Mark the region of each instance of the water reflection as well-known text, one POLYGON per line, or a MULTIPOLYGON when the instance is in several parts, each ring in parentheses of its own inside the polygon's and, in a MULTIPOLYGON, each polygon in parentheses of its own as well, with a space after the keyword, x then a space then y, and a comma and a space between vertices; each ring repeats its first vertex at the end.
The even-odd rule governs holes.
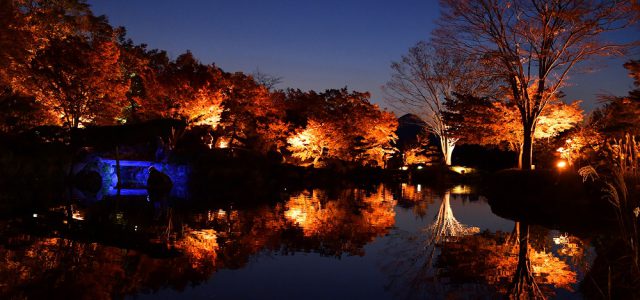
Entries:
MULTIPOLYGON (((394 291, 396 297, 412 299, 437 298, 498 298, 505 297, 517 299, 542 299, 556 296, 561 292, 566 299, 580 296, 568 297, 576 291, 577 284, 586 271, 588 242, 572 235, 548 230, 542 227, 515 222, 513 231, 509 233, 484 229, 471 225, 466 225, 457 220, 451 205, 452 198, 451 191, 447 191, 441 198, 440 206, 432 222, 425 225, 424 229, 415 233, 401 232, 397 235, 402 242, 396 240, 390 241, 385 252, 389 259, 382 263, 382 268, 388 276, 387 286, 394 291)), ((455 200, 461 201, 465 198, 456 197, 455 200)))
MULTIPOLYGON (((0 223, 0 298, 28 298, 57 297, 111 299, 152 292, 163 293, 169 290, 212 289, 219 280, 230 280, 221 270, 237 270, 238 280, 246 280, 255 268, 246 268, 249 262, 261 263, 266 258, 286 265, 295 254, 302 253, 328 260, 335 258, 352 263, 354 259, 375 266, 353 271, 357 274, 380 272, 379 281, 362 281, 361 287, 385 289, 392 292, 378 297, 437 298, 471 296, 486 298, 509 294, 521 297, 553 296, 560 292, 573 292, 584 271, 579 267, 588 265, 588 241, 563 233, 517 223, 512 233, 496 231, 490 224, 500 218, 488 213, 487 204, 467 195, 473 191, 466 187, 457 187, 444 192, 435 191, 425 186, 404 184, 396 186, 382 185, 333 191, 313 189, 292 193, 284 201, 271 204, 257 204, 241 209, 227 202, 212 204, 205 208, 157 206, 143 198, 122 198, 106 200, 89 207, 55 207, 34 217, 12 219, 0 223), (473 218, 479 207, 485 208, 479 218, 473 218)), ((295 276, 302 278, 312 278, 317 265, 300 265, 295 276)), ((277 282, 283 274, 277 270, 268 274, 277 282)), ((273 285, 274 293, 283 293, 281 285, 273 285)), ((356 289, 359 282, 355 277, 350 284, 356 289)), ((335 297, 341 298, 341 290, 335 290, 335 297)), ((269 298, 277 298, 278 294, 268 294, 269 298)), ((252 282, 243 282, 250 288, 252 282)))
POLYGON ((435 245, 449 239, 447 238, 458 237, 478 233, 481 229, 478 227, 468 226, 460 223, 453 214, 450 203, 451 192, 447 191, 444 195, 439 209, 435 219, 431 225, 425 229, 430 236, 430 244, 435 245))
POLYGON ((318 190, 308 191, 292 196, 286 204, 284 214, 289 223, 301 229, 305 237, 319 240, 324 245, 329 245, 329 249, 323 249, 323 251, 329 250, 337 255, 343 252, 354 255, 363 255, 362 247, 376 237, 387 233, 395 221, 395 215, 394 208, 396 203, 390 191, 381 185, 371 191, 356 189, 342 191, 337 198, 331 199, 325 192, 318 190))

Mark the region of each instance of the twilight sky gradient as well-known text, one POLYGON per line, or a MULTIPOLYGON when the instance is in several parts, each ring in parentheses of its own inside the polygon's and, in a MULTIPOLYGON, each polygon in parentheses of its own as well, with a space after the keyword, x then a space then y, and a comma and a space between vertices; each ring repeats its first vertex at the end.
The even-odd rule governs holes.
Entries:
MULTIPOLYGON (((95 14, 107 14, 112 25, 126 27, 129 36, 137 43, 146 43, 152 48, 165 49, 173 59, 189 48, 203 63, 214 63, 227 72, 243 71, 250 74, 258 68, 262 72, 283 77, 283 82, 277 87, 321 90, 346 86, 350 89, 372 92, 372 101, 385 106, 380 88, 390 77, 390 62, 397 60, 415 43, 428 38, 439 15, 438 3, 434 0, 271 0, 185 0, 179 1, 157 0, 89 0, 95 14)), ((596 94, 608 93, 623 95, 632 88, 632 81, 621 64, 627 59, 608 59, 597 64, 598 71, 587 74, 573 74, 570 80, 572 86, 564 89, 567 95, 565 100, 584 99, 583 108, 590 110, 597 105, 596 94)), ((640 31, 636 27, 613 36, 616 40, 625 41, 638 38, 640 31)))

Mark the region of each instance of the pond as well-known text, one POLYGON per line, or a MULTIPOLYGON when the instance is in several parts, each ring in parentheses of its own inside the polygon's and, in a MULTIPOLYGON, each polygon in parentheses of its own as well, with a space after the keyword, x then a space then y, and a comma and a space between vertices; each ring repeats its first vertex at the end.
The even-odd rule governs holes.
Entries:
POLYGON ((224 199, 215 203, 153 203, 143 196, 107 198, 90 205, 56 207, 0 222, 0 298, 173 299, 407 299, 441 298, 490 299, 503 297, 514 286, 532 285, 537 294, 552 298, 581 299, 580 286, 596 256, 589 237, 578 237, 565 232, 505 219, 493 214, 486 198, 476 194, 470 185, 438 190, 418 184, 382 184, 363 187, 332 190, 315 189, 281 193, 277 198, 245 205, 238 199, 224 199))

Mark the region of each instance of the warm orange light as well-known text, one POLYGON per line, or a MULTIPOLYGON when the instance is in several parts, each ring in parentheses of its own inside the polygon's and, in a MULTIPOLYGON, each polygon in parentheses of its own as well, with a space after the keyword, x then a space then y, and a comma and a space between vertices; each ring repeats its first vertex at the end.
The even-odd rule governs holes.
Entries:
POLYGON ((567 162, 563 160, 559 160, 561 161, 558 161, 556 165, 559 169, 563 169, 567 167, 567 162))
POLYGON ((225 149, 223 148, 228 148, 229 144, 227 140, 220 140, 218 143, 218 148, 225 149))

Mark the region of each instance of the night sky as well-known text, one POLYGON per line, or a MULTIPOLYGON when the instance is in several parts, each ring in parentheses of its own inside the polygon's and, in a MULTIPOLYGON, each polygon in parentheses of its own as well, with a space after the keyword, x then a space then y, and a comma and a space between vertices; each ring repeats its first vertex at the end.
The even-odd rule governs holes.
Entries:
MULTIPOLYGON (((277 88, 288 87, 319 90, 346 87, 353 90, 372 92, 372 102, 385 106, 380 88, 390 77, 390 62, 397 60, 415 43, 428 38, 439 15, 438 1, 399 0, 395 1, 369 0, 356 1, 318 0, 200 0, 167 1, 163 0, 89 0, 95 14, 106 14, 112 25, 126 27, 129 36, 137 43, 146 43, 152 48, 165 49, 173 59, 189 48, 203 63, 214 63, 227 72, 241 71, 252 74, 258 67, 261 72, 283 77, 283 81, 277 88)), ((596 63, 597 71, 586 74, 573 73, 569 82, 572 86, 565 88, 566 100, 584 99, 583 108, 589 110, 596 106, 596 94, 607 93, 624 96, 632 87, 632 82, 622 64, 628 58, 608 59, 596 63)), ((636 27, 612 36, 616 41, 627 41, 640 36, 640 30, 636 27)), ((631 57, 639 59, 637 53, 631 57)))

